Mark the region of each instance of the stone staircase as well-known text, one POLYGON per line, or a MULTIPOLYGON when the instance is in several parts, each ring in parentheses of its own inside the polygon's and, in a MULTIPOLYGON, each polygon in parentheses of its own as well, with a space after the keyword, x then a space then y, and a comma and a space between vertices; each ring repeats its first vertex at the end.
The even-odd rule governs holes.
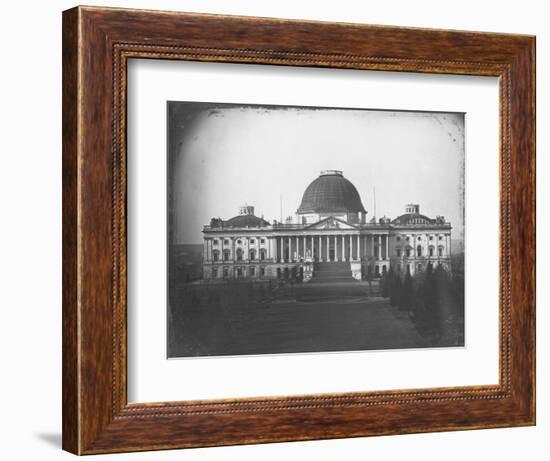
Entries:
POLYGON ((329 282, 350 281, 354 281, 349 262, 319 262, 314 264, 312 282, 329 282))

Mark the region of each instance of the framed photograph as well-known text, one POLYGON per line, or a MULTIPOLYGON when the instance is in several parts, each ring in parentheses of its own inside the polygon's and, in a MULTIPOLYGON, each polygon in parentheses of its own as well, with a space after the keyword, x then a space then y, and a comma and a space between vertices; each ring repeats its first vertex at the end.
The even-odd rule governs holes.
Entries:
POLYGON ((77 7, 63 13, 63 447, 70 452, 86 454, 533 425, 535 417, 535 38, 530 36, 88 7, 77 7))

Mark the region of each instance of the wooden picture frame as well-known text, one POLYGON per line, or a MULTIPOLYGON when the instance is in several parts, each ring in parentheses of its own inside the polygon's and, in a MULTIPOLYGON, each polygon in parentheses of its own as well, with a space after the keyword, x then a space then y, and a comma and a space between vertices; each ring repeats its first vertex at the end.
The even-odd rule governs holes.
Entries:
POLYGON ((423 432, 534 425, 535 421, 535 38, 530 36, 286 20, 87 7, 76 7, 63 13, 63 449, 76 454, 87 454, 423 432), (226 62, 465 75, 497 76, 500 83, 500 316, 499 385, 477 386, 246 399, 128 404, 126 394, 126 77, 126 62, 133 58, 226 62))

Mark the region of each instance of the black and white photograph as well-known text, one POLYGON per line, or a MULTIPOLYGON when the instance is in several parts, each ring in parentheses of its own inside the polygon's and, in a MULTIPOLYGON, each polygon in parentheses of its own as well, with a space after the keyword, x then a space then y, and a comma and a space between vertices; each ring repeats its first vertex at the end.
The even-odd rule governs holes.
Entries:
POLYGON ((465 152, 464 113, 452 113, 168 101, 167 105, 168 143, 168 358, 353 351, 464 346, 464 174, 465 152))

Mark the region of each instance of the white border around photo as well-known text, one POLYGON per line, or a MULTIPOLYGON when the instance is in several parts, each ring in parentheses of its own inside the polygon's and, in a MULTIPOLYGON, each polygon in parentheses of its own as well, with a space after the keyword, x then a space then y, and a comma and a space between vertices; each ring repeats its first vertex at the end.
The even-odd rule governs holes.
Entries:
POLYGON ((498 82, 497 78, 442 75, 210 63, 130 60, 128 66, 128 396, 129 402, 142 402, 347 392, 470 385, 489 385, 498 383, 499 186, 499 123, 498 82), (166 104, 167 100, 405 110, 460 112, 466 113, 466 258, 466 347, 378 351, 199 358, 172 361, 166 358, 166 301, 167 297, 166 224, 166 104))

